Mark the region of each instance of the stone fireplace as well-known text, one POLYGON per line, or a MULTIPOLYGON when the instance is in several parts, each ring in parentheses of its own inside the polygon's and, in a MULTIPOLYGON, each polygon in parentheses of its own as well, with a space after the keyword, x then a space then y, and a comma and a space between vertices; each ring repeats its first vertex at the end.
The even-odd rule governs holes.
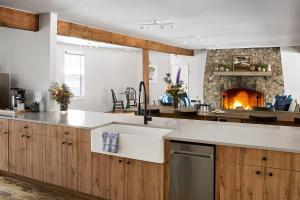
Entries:
POLYGON ((258 106, 265 106, 266 103, 272 103, 275 96, 277 95, 284 94, 284 84, 280 51, 280 48, 248 48, 244 49, 228 49, 208 50, 206 64, 203 90, 204 102, 210 104, 215 108, 221 108, 225 107, 231 109, 235 109, 235 107, 240 106, 250 109, 257 105, 257 96, 258 98, 258 106), (260 63, 270 64, 272 67, 272 72, 270 76, 225 76, 215 75, 215 65, 226 62, 227 63, 232 64, 232 55, 251 55, 253 64, 260 63), (239 102, 234 102, 233 99, 235 100, 239 97, 239 102))
POLYGON ((225 109, 233 109, 252 110, 254 106, 255 107, 260 107, 264 106, 265 100, 265 98, 263 94, 257 91, 248 89, 238 88, 234 88, 236 89, 231 89, 227 90, 222 93, 222 108, 225 109))

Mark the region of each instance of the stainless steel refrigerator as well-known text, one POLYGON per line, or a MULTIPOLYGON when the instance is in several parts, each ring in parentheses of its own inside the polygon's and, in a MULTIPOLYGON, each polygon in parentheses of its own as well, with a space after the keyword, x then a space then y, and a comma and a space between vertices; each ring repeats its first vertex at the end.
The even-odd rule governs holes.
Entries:
POLYGON ((9 103, 10 105, 9 88, 9 74, 4 73, 0 73, 0 109, 10 108, 8 107, 10 107, 9 103))

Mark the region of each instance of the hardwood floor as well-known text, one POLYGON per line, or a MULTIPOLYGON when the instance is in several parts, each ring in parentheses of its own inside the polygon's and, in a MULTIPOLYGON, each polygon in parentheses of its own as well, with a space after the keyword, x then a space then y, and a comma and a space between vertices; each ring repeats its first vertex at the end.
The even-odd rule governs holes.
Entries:
POLYGON ((44 188, 40 186, 28 183, 12 178, 0 176, 0 199, 3 200, 83 200, 83 198, 76 197, 71 195, 47 189, 44 188))

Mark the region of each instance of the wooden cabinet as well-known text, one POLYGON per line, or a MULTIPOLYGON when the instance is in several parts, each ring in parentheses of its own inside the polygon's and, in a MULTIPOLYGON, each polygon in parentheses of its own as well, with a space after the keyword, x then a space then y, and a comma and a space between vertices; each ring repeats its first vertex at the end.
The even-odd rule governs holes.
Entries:
POLYGON ((153 199, 158 200, 163 200, 163 190, 164 182, 163 184, 164 173, 163 175, 164 168, 163 164, 152 163, 130 159, 123 158, 111 156, 110 159, 110 170, 111 168, 110 177, 110 200, 149 200, 153 199))
POLYGON ((298 181, 299 176, 296 171, 292 171, 298 166, 297 161, 294 157, 299 158, 294 154, 281 152, 253 149, 217 146, 216 181, 216 196, 218 200, 226 200, 239 199, 238 197, 243 200, 270 200, 277 199, 284 200, 299 199, 299 193, 300 189, 298 181), (231 153, 233 154, 232 159, 228 159, 231 153), (240 177, 240 183, 235 179, 240 177), (236 187, 236 190, 231 188, 236 187), (224 157, 221 155, 227 155, 224 157))
POLYGON ((265 173, 265 182, 264 186, 265 191, 264 194, 265 200, 272 200, 276 199, 285 200, 290 200, 291 192, 291 171, 287 170, 278 169, 266 168, 265 173))
POLYGON ((234 163, 229 163, 225 162, 219 165, 216 165, 217 169, 216 170, 216 199, 221 200, 240 200, 241 198, 241 186, 240 188, 241 183, 240 170, 241 165, 234 163))
POLYGON ((92 194, 92 174, 90 134, 90 130, 84 130, 73 128, 47 125, 46 130, 46 156, 46 181, 53 184, 57 185, 89 194, 92 194), (77 138, 77 132, 81 136, 77 138))
POLYGON ((44 180, 45 166, 45 138, 43 126, 41 124, 18 122, 20 121, 12 121, 11 126, 9 140, 9 148, 10 172, 20 175, 26 176, 35 179, 43 181, 44 180))
POLYGON ((8 124, 8 120, 2 119, 0 121, 0 170, 4 171, 8 171, 9 169, 9 135, 8 124))
POLYGON ((263 192, 264 184, 264 167, 245 165, 240 165, 241 171, 240 170, 241 182, 241 199, 244 200, 263 200, 264 198, 264 190, 263 192))
MULTIPOLYGON (((109 199, 110 197, 110 156, 104 154, 92 153, 92 194, 95 196, 100 197, 105 199, 109 199)), ((111 175, 114 176, 115 174, 111 175)), ((113 184, 116 185, 116 183, 113 184)))

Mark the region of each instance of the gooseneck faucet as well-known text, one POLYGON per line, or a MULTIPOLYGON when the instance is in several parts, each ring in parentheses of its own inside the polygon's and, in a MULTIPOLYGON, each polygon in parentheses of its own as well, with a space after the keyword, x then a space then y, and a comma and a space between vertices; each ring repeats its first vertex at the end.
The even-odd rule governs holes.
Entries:
POLYGON ((145 85, 144 81, 141 81, 139 85, 139 91, 138 108, 138 115, 143 115, 144 117, 144 124, 148 124, 148 121, 152 121, 151 113, 149 110, 150 115, 148 117, 147 112, 147 97, 145 85), (142 112, 141 105, 141 94, 142 88, 143 86, 144 98, 144 109, 142 112))

